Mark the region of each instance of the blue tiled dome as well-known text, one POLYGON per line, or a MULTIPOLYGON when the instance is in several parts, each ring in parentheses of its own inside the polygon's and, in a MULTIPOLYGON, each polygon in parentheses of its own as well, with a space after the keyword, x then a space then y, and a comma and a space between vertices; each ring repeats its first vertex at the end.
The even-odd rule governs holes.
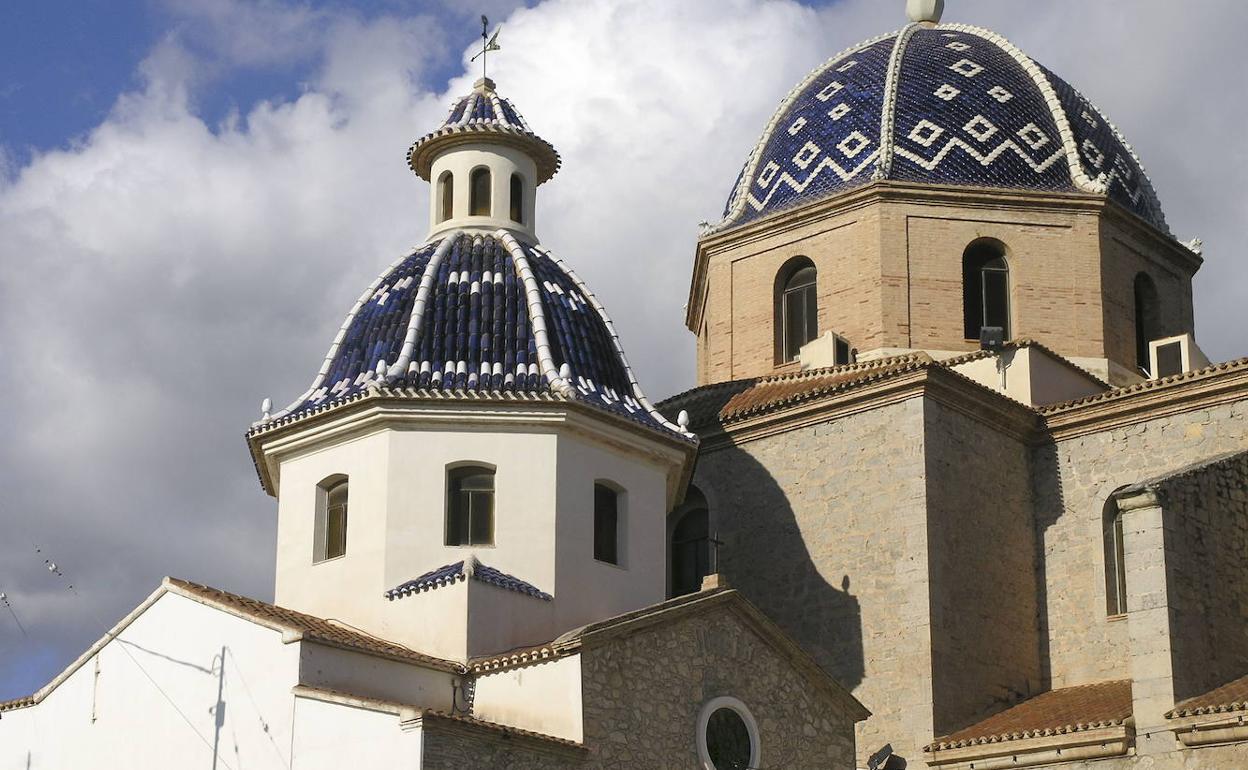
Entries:
POLYGON ((601 305, 566 264, 539 246, 522 243, 503 230, 493 235, 458 231, 430 241, 391 265, 363 294, 349 313, 309 390, 287 408, 271 416, 268 421, 288 420, 352 398, 373 387, 420 397, 525 398, 544 395, 577 401, 661 431, 692 438, 660 415, 646 399, 626 361, 614 328, 601 305))
POLYGON ((485 136, 494 143, 515 145, 529 154, 535 161, 538 173, 538 185, 547 181, 558 171, 561 161, 559 155, 552 145, 532 131, 512 102, 496 93, 494 81, 484 78, 476 82, 472 92, 455 101, 447 117, 438 128, 417 140, 408 150, 408 166, 427 182, 435 155, 456 143, 479 141, 485 136))
POLYGON ((935 184, 1103 194, 1162 231, 1168 231, 1157 197, 1135 153, 1103 115, 1070 85, 1036 63, 1002 37, 981 28, 950 24, 933 26, 917 25, 861 44, 835 56, 804 79, 781 104, 746 163, 725 208, 724 219, 710 230, 717 231, 883 179, 935 184))

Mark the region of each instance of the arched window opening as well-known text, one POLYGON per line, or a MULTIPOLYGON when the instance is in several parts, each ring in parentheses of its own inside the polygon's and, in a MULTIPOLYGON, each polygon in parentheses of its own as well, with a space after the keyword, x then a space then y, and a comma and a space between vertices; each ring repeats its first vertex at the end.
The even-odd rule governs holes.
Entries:
POLYGON ((318 562, 345 556, 348 507, 348 477, 339 475, 330 477, 318 484, 316 506, 313 561, 318 562))
POLYGON ((472 171, 470 178, 470 216, 489 216, 491 212, 491 174, 488 168, 481 167, 472 171))
POLYGON ((691 487, 672 530, 670 551, 671 593, 673 597, 695 592, 701 589, 702 581, 711 571, 710 557, 709 512, 703 495, 695 488, 691 487))
POLYGON ((512 173, 510 180, 510 216, 512 220, 518 223, 523 223, 523 199, 524 191, 523 178, 517 173, 512 173))
POLYGON ((594 483, 594 556, 596 560, 616 565, 620 565, 620 532, 622 521, 620 508, 622 494, 611 486, 601 483, 594 483))
POLYGON ((1107 612, 1109 616, 1125 614, 1127 610, 1126 576, 1124 542, 1123 515, 1119 509, 1116 500, 1111 496, 1104 506, 1103 513, 1103 538, 1107 612))
POLYGON ((453 198, 454 186, 453 175, 451 171, 445 171, 439 178, 438 182, 439 210, 439 214, 438 223, 451 219, 453 215, 453 198))
POLYGON ((450 468, 447 475, 447 517, 445 542, 447 546, 490 545, 494 544, 494 481, 495 471, 488 467, 471 465, 450 468))
POLYGON ((808 258, 798 257, 786 263, 777 276, 775 306, 775 316, 777 363, 786 363, 796 360, 801 347, 818 337, 817 274, 815 266, 808 258))
POLYGON ((994 239, 984 238, 972 242, 964 253, 963 262, 964 312, 965 339, 979 340, 984 327, 997 327, 1002 329, 1006 340, 1011 340, 1009 268, 1005 256, 1005 245, 994 239))
POLYGON ((1149 343, 1163 336, 1160 332, 1159 305, 1158 294, 1154 283, 1150 276, 1144 273, 1139 273, 1134 280, 1134 307, 1137 367, 1147 372, 1151 368, 1149 343))

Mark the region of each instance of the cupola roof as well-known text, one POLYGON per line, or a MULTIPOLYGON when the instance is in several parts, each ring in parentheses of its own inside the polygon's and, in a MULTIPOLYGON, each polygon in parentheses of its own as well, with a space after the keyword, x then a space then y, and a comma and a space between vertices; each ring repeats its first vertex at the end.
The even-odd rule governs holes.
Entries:
POLYGON ((531 130, 521 114, 511 101, 496 94, 494 81, 482 77, 475 84, 472 92, 456 100, 446 118, 438 128, 417 140, 408 150, 408 166, 423 179, 429 182, 431 168, 437 155, 454 146, 467 143, 489 141, 516 147, 528 153, 536 163, 538 176, 537 184, 541 184, 553 177, 560 167, 561 159, 554 147, 531 130))
POLYGON ((827 61, 799 83, 781 103, 746 162, 727 203, 722 221, 710 227, 711 233, 880 180, 1011 189, 1102 194, 1163 232, 1169 233, 1157 196, 1135 153, 1108 119, 1074 88, 1000 36, 986 29, 958 24, 937 24, 941 3, 911 3, 921 22, 850 48, 827 61))

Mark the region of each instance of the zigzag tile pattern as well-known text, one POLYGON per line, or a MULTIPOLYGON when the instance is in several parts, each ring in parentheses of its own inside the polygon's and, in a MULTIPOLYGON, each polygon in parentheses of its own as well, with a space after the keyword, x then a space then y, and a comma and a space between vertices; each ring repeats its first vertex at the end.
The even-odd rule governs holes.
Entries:
POLYGON ((1131 149, 1101 113, 1068 84, 1026 57, 1006 40, 984 29, 955 25, 911 26, 901 32, 868 42, 830 60, 815 71, 782 104, 751 153, 727 201, 723 220, 707 230, 714 232, 832 196, 879 179, 935 184, 1062 192, 1105 192, 1111 200, 1169 234, 1155 191, 1131 149))

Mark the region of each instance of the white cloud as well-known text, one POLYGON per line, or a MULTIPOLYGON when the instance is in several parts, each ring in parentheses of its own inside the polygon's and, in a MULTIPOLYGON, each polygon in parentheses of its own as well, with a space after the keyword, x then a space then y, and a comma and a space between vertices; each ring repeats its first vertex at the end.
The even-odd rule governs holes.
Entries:
MULTIPOLYGON (((420 90, 431 59, 446 48, 446 33, 431 19, 365 18, 268 3, 254 6, 197 2, 177 10, 184 24, 201 23, 197 38, 177 24, 143 65, 144 87, 121 97, 107 121, 69 151, 46 153, 0 177, 0 421, 10 432, 0 452, 0 530, 0 583, 27 616, 37 640, 66 660, 169 572, 264 597, 270 590, 274 506, 259 490, 241 436, 267 394, 280 404, 305 389, 346 309, 381 268, 426 233, 426 190, 402 162, 407 145, 443 118, 450 96, 470 88, 475 65, 440 94, 420 90), (193 107, 206 70, 278 65, 296 59, 317 64, 294 101, 259 104, 219 126, 204 124, 193 107), (104 620, 84 620, 30 552, 37 542, 58 557, 104 620)), ((545 242, 576 267, 611 311, 650 395, 661 396, 691 384, 693 342, 681 324, 698 220, 716 218, 741 163, 776 104, 807 71, 837 50, 902 23, 902 3, 853 0, 820 10, 765 0, 552 0, 528 9, 500 0, 503 51, 490 64, 500 88, 565 156, 561 174, 539 191, 538 226, 545 242)), ((1229 99, 1248 57, 1233 39, 1245 15, 1237 3, 1015 2, 964 0, 951 5, 949 16, 995 27, 1088 93, 1125 129, 1154 176, 1176 233, 1204 235, 1210 261, 1197 285, 1202 341, 1218 358, 1244 354, 1242 296, 1246 165, 1239 133, 1248 120, 1244 105, 1229 99)), ((0 619, 0 644, 15 642, 0 619)))

